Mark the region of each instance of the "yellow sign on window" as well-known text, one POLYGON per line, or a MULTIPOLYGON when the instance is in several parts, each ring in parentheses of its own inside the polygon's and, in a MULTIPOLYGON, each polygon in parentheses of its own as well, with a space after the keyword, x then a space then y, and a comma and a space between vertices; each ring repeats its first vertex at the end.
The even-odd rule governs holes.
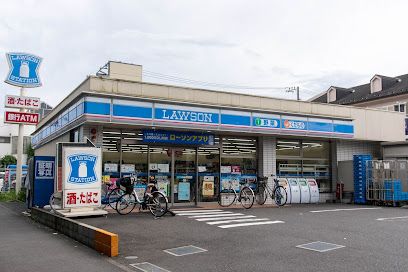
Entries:
POLYGON ((204 181, 203 184, 202 195, 205 196, 210 197, 214 196, 214 182, 212 181, 204 181))

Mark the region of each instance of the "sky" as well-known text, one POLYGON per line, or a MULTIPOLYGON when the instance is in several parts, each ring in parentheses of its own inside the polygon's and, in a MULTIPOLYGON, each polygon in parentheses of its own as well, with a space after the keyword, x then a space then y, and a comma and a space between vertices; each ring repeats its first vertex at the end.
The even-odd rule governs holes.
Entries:
MULTIPOLYGON (((301 99, 305 100, 333 86, 348 87, 368 83, 374 74, 396 76, 408 73, 408 68, 404 61, 408 58, 406 27, 407 21, 408 1, 308 0, 267 1, 253 0, 174 0, 170 1, 78 0, 63 1, 55 0, 0 0, 0 90, 4 93, 0 98, 0 105, 4 111, 4 95, 9 94, 18 94, 19 88, 3 83, 9 69, 5 56, 5 52, 25 52, 37 55, 43 58, 39 73, 43 83, 42 87, 29 89, 26 95, 38 97, 54 107, 89 75, 94 75, 98 69, 110 60, 139 64, 143 66, 143 80, 174 85, 186 85, 184 80, 164 80, 163 76, 151 77, 158 74, 224 85, 219 90, 262 95, 296 100, 296 94, 285 92, 285 87, 299 86, 301 99)), ((203 84, 189 82, 188 86, 206 88, 203 84)))

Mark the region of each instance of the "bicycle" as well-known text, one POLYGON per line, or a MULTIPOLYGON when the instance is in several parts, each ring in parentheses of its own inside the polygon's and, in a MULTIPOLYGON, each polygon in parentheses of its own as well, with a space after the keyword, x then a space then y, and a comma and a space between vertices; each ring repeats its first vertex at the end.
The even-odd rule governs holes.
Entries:
POLYGON ((125 193, 120 197, 116 203, 116 210, 119 214, 124 215, 129 214, 138 204, 140 205, 139 210, 143 209, 144 210, 149 209, 150 213, 156 217, 160 217, 164 215, 168 210, 168 202, 167 198, 163 193, 158 190, 154 184, 149 184, 146 190, 143 195, 143 199, 140 199, 134 188, 134 184, 136 180, 132 175, 131 177, 123 178, 124 183, 120 184, 126 188, 125 193))
POLYGON ((273 189, 268 185, 267 180, 268 182, 268 177, 264 177, 262 178, 258 178, 257 184, 256 197, 257 202, 259 205, 263 205, 266 201, 268 194, 275 201, 276 205, 280 206, 284 206, 286 204, 287 200, 287 193, 284 187, 280 185, 279 186, 279 181, 277 178, 273 178, 274 180, 274 185, 273 189))
POLYGON ((241 187, 240 189, 239 196, 236 190, 234 188, 232 180, 228 180, 228 188, 222 189, 220 192, 220 194, 218 202, 220 206, 225 207, 231 206, 235 201, 236 200, 241 203, 242 206, 246 209, 250 209, 253 205, 255 197, 255 195, 253 191, 250 187, 244 183, 240 182, 241 187), (241 185, 245 184, 244 186, 241 185))
POLYGON ((111 182, 108 182, 104 184, 106 186, 101 198, 101 208, 104 209, 108 206, 109 206, 113 209, 117 208, 116 207, 116 203, 120 197, 124 194, 124 190, 120 189, 116 184, 111 182))

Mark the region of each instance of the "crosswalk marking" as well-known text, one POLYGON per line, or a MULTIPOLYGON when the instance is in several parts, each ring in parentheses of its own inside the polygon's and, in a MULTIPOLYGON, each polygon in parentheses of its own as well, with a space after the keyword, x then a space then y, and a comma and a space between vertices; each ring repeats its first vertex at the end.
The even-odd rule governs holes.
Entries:
POLYGON ((220 220, 237 219, 250 218, 254 218, 257 216, 251 215, 248 215, 244 216, 236 216, 224 217, 208 218, 201 218, 195 220, 197 221, 211 221, 220 220))
POLYGON ((209 210, 207 209, 192 209, 190 210, 172 210, 173 212, 177 214, 180 213, 196 213, 209 212, 213 212, 224 211, 220 209, 209 210))
POLYGON ((261 225, 268 225, 275 224, 284 223, 284 221, 273 221, 268 218, 257 218, 253 215, 246 215, 242 213, 222 210, 220 209, 215 209, 213 210, 207 209, 195 210, 176 210, 175 213, 179 216, 184 216, 194 220, 225 229, 240 227, 245 227, 261 225))
POLYGON ((199 215, 197 214, 202 215, 211 215, 226 214, 230 214, 233 212, 228 212, 223 211, 219 212, 211 212, 195 213, 180 213, 176 215, 182 216, 186 216, 199 215))
POLYGON ((249 219, 238 219, 232 220, 214 221, 208 222, 205 224, 213 225, 222 224, 233 223, 246 222, 261 221, 270 220, 267 218, 251 218, 249 219))
POLYGON ((271 224, 284 223, 283 221, 264 221, 266 222, 261 222, 243 223, 227 225, 223 225, 217 227, 221 228, 230 228, 246 226, 261 225, 271 224))
POLYGON ((189 216, 189 218, 207 218, 220 217, 231 216, 229 215, 233 216, 238 215, 244 215, 241 213, 231 213, 227 214, 219 214, 205 215, 201 215, 189 216))

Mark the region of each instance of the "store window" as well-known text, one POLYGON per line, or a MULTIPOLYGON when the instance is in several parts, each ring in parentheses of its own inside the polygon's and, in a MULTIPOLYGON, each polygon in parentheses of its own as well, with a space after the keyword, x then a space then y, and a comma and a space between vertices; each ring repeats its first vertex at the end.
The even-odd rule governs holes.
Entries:
POLYGON ((236 190, 240 190, 240 183, 247 183, 252 187, 256 187, 257 169, 257 156, 256 152, 257 148, 257 142, 256 138, 222 137, 222 147, 221 166, 220 170, 221 174, 220 188, 228 188, 230 182, 236 190))
POLYGON ((332 191, 330 179, 330 143, 325 141, 299 140, 293 140, 279 139, 277 142, 276 154, 277 152, 277 172, 278 176, 300 178, 314 178, 318 183, 320 192, 330 192, 332 191))
POLYGON ((103 135, 103 140, 102 151, 103 153, 102 158, 103 164, 102 168, 104 177, 105 180, 109 180, 114 181, 120 177, 121 152, 121 130, 116 130, 104 128, 103 135))
POLYGON ((217 136, 215 139, 215 146, 209 147, 199 147, 198 150, 198 201, 203 202, 217 201, 219 196, 220 166, 220 153, 218 145, 219 145, 219 139, 217 136))

